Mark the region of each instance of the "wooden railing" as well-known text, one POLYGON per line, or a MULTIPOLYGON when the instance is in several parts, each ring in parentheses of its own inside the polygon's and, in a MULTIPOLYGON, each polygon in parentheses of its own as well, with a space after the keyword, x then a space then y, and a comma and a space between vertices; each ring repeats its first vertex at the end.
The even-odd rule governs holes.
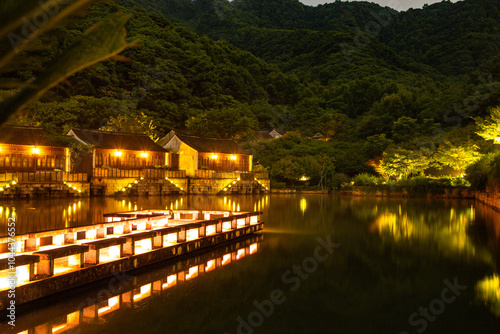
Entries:
POLYGON ((269 172, 245 172, 241 171, 227 172, 217 172, 213 170, 198 170, 194 172, 196 178, 204 178, 227 179, 231 179, 235 180, 239 178, 243 180, 251 180, 255 178, 258 179, 269 179, 269 172))
POLYGON ((142 177, 146 179, 164 179, 165 177, 172 178, 185 178, 187 173, 183 170, 179 171, 173 171, 162 169, 154 169, 136 170, 114 169, 94 168, 93 173, 93 178, 138 178, 142 177))
POLYGON ((35 183, 39 182, 48 183, 75 182, 88 182, 88 178, 87 174, 83 173, 73 173, 59 172, 39 171, 28 173, 29 172, 0 173, 0 182, 6 182, 15 181, 19 183, 35 183))

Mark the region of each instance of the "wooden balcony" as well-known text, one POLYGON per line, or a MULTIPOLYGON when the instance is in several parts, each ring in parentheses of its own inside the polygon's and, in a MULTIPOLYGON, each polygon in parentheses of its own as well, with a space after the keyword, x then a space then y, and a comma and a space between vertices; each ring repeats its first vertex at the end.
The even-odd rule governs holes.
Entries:
POLYGON ((140 179, 138 178, 151 179, 180 178, 185 178, 187 173, 183 170, 178 171, 174 171, 162 169, 145 169, 143 170, 133 169, 99 168, 93 168, 93 178, 133 178, 140 179))
POLYGON ((38 171, 36 172, 26 172, 0 173, 0 182, 8 182, 15 181, 19 183, 51 183, 74 182, 88 182, 87 174, 83 173, 68 173, 64 172, 42 171, 38 171))

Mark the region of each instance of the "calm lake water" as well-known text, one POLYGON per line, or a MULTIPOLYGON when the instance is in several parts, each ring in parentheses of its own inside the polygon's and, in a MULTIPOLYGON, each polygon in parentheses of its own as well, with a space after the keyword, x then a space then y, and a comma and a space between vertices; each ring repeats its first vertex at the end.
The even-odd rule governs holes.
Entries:
POLYGON ((261 210, 266 224, 263 235, 208 253, 184 259, 174 267, 169 263, 121 277, 123 284, 118 292, 137 296, 132 304, 115 305, 114 294, 109 291, 109 281, 33 303, 30 309, 17 316, 15 332, 0 324, 0 332, 61 333, 70 328, 67 333, 371 333, 500 333, 500 213, 480 204, 467 201, 339 197, 335 195, 263 195, 259 196, 206 197, 196 196, 138 199, 116 199, 17 201, 0 203, 0 227, 5 234, 7 217, 15 211, 17 234, 43 229, 52 229, 100 222, 103 213, 137 209, 166 208, 261 210), (201 263, 207 268, 215 261, 224 261, 231 252, 234 258, 232 262, 202 274, 189 271, 201 263), (65 325, 77 313, 86 315, 89 322, 73 327, 65 325), (175 271, 185 271, 191 279, 182 282, 166 279, 175 276, 175 271), (169 287, 156 294, 154 285, 160 280, 169 287))

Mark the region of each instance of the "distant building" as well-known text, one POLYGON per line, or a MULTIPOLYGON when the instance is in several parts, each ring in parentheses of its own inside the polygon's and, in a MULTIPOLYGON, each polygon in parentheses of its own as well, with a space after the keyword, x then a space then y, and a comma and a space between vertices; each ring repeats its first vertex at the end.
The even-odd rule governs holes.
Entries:
POLYGON ((313 136, 310 138, 314 140, 320 140, 325 141, 328 139, 324 137, 323 134, 322 134, 318 132, 319 133, 317 133, 313 136))
POLYGON ((252 167, 252 155, 244 152, 239 145, 232 140, 226 139, 211 138, 188 135, 172 129, 172 131, 157 142, 164 148, 178 154, 178 168, 186 171, 187 176, 194 176, 197 170, 210 170, 222 172, 243 171, 251 171, 252 167))
POLYGON ((11 172, 55 171, 58 170, 66 172, 70 170, 69 149, 50 138, 50 134, 41 128, 35 127, 11 126, 4 126, 0 128, 0 171, 11 172))
POLYGON ((283 134, 279 132, 275 129, 273 129, 270 133, 269 131, 269 135, 272 139, 276 139, 279 138, 283 136, 283 134))
POLYGON ((131 133, 123 133, 93 130, 88 130, 73 128, 68 132, 67 136, 71 137, 83 144, 88 145, 92 148, 92 152, 85 156, 73 167, 81 172, 90 172, 96 168, 107 168, 127 170, 141 170, 145 169, 165 166, 167 161, 167 151, 157 144, 146 135, 131 133))

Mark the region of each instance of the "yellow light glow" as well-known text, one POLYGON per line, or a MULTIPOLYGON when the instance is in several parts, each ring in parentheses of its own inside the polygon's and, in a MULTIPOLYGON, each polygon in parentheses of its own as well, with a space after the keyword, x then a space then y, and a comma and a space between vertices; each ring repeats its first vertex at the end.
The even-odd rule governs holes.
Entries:
POLYGON ((255 243, 251 245, 250 246, 249 248, 250 254, 253 254, 257 252, 257 243, 255 243))
POLYGON ((232 156, 231 154, 230 159, 234 161, 237 160, 237 156, 233 155, 232 156))
POLYGON ((186 280, 188 280, 194 278, 198 276, 198 266, 194 266, 194 267, 189 268, 189 272, 186 276, 186 280))
POLYGON ((11 182, 12 185, 16 185, 17 183, 15 180, 11 182))
POLYGON ((496 316, 500 316, 500 277, 496 274, 490 277, 487 277, 477 283, 476 288, 476 294, 479 299, 484 302, 485 305, 489 305, 492 311, 496 316))
POLYGON ((227 254, 223 256, 222 261, 222 265, 225 265, 231 262, 231 255, 229 254, 227 254))
POLYGON ((215 225, 210 225, 206 227, 206 235, 208 236, 216 233, 216 230, 215 225))
POLYGON ((121 157, 123 153, 124 152, 119 151, 115 151, 114 154, 116 157, 121 157))
POLYGON ((187 231, 187 240, 193 240, 198 238, 199 236, 198 229, 191 229, 187 231))
POLYGON ((208 261, 206 266, 205 268, 205 272, 211 271, 211 270, 215 269, 215 260, 211 260, 209 261, 208 261))
POLYGON ((303 214, 304 214, 307 208, 307 200, 305 198, 301 198, 300 203, 300 209, 303 214))
POLYGON ((141 155, 142 158, 147 158, 148 157, 148 153, 146 152, 142 152, 141 155))
POLYGON ((211 159, 217 159, 218 157, 218 155, 217 154, 213 154, 209 157, 211 157, 211 159))
POLYGON ((238 260, 244 257, 245 255, 245 250, 243 247, 241 250, 240 248, 237 252, 237 254, 236 259, 238 260))
POLYGON ((303 176, 298 180, 302 181, 306 181, 309 180, 309 177, 303 176))
POLYGON ((40 154, 40 149, 36 147, 32 148, 32 153, 36 155, 36 154, 40 154))
POLYGON ((63 325, 56 326, 52 328, 52 333, 54 333, 62 329, 67 327, 67 324, 63 324, 63 325))
POLYGON ((500 137, 499 139, 498 137, 494 139, 495 144, 496 143, 499 143, 500 141, 500 137))
POLYGON ((169 288, 175 285, 177 281, 177 279, 176 275, 171 275, 167 277, 167 283, 164 283, 162 286, 163 289, 169 288))
POLYGON ((140 289, 140 293, 133 296, 133 300, 135 301, 138 300, 143 299, 150 296, 151 292, 151 284, 146 284, 148 285, 141 286, 140 289))

